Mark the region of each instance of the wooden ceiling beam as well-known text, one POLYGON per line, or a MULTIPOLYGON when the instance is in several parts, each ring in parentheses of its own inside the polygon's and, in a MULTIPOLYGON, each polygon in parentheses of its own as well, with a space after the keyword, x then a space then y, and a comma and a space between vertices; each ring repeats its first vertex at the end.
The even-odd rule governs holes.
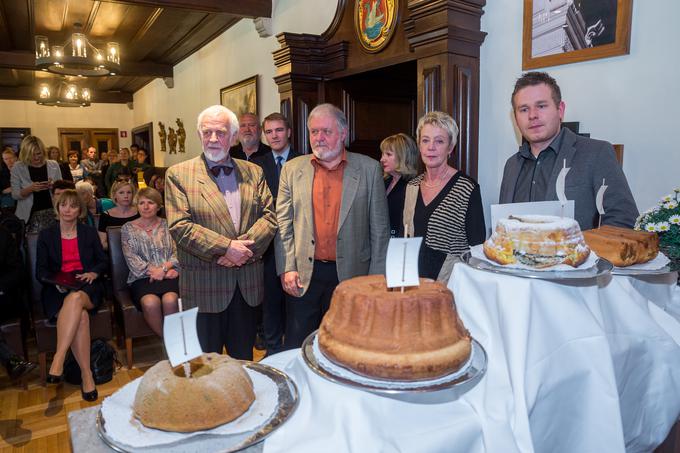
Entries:
MULTIPOLYGON (((164 64, 147 61, 136 62, 126 61, 122 61, 121 66, 122 70, 120 75, 124 76, 173 77, 173 65, 169 64, 164 64)), ((35 53, 28 51, 0 51, 0 68, 18 69, 25 70, 37 70, 35 66, 35 53)))
MULTIPOLYGON (((0 99, 11 100, 17 100, 34 101, 36 97, 37 91, 35 87, 31 86, 20 86, 16 87, 0 86, 0 99)), ((133 101, 133 94, 128 92, 114 91, 103 91, 91 90, 92 103, 125 103, 133 101)))
POLYGON ((272 13, 272 0, 163 0, 102 0, 102 1, 160 8, 174 8, 215 13, 225 13, 238 16, 254 18, 259 17, 271 17, 272 13))

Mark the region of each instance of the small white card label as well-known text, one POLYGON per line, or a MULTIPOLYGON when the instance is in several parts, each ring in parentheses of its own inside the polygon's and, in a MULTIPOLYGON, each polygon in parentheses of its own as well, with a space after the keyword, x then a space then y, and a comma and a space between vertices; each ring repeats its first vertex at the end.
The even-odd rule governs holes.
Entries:
POLYGON ((419 286, 418 261, 419 251, 422 240, 422 236, 414 238, 391 238, 389 242, 386 259, 386 279, 388 288, 412 286, 419 286))
POLYGON ((164 342, 166 350, 170 363, 174 367, 181 363, 186 362, 201 355, 202 351, 197 334, 196 323, 198 311, 198 307, 192 309, 165 316, 163 330, 164 342))

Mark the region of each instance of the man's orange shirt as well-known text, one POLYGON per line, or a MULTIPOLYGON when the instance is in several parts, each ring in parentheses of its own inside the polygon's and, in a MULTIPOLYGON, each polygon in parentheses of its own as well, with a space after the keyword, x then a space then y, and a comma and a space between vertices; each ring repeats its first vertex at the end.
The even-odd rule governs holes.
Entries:
POLYGON ((336 167, 330 170, 326 168, 313 156, 310 161, 314 167, 314 174, 312 194, 315 246, 315 259, 332 261, 336 261, 336 244, 342 193, 342 184, 344 169, 347 163, 346 156, 346 151, 343 151, 342 159, 336 167))

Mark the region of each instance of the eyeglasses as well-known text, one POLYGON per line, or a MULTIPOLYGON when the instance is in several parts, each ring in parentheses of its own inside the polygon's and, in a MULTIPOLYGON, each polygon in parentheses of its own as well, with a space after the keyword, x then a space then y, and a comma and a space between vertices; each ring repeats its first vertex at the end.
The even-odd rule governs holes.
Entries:
POLYGON ((228 135, 228 131, 226 129, 222 129, 214 130, 207 129, 205 130, 201 130, 201 133, 204 139, 211 139, 214 133, 219 140, 223 139, 228 135))

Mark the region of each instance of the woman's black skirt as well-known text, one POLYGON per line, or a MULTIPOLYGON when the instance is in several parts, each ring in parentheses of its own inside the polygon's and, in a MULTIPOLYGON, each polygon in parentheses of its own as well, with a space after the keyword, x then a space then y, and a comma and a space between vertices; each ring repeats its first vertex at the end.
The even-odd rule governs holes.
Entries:
POLYGON ((150 282, 148 277, 134 281, 130 285, 131 294, 133 303, 139 311, 142 311, 141 304, 141 299, 146 295, 153 294, 160 298, 165 294, 169 292, 174 292, 179 294, 179 278, 169 279, 162 279, 164 280, 150 282))

